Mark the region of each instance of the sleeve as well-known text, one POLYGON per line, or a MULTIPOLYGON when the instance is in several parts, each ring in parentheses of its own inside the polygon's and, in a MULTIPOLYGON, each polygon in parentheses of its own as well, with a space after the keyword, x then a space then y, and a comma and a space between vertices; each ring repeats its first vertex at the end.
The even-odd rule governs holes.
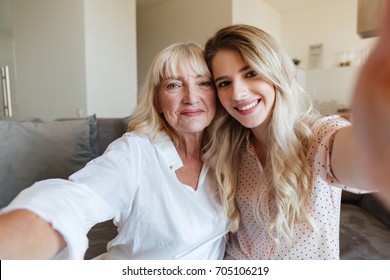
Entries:
POLYGON ((331 169, 331 165, 330 161, 333 142, 337 133, 341 128, 346 127, 352 125, 349 121, 337 115, 329 115, 318 120, 313 126, 314 138, 314 142, 313 146, 315 150, 314 168, 319 174, 321 178, 329 184, 346 190, 350 192, 357 193, 364 193, 365 191, 360 190, 341 184, 334 175, 331 169))
POLYGON ((20 193, 7 207, 3 208, 2 213, 17 209, 26 209, 32 211, 48 222, 63 235, 68 246, 55 258, 74 259, 83 259, 88 244, 87 233, 91 227, 95 224, 112 218, 121 211, 128 209, 131 205, 139 183, 140 171, 142 166, 140 145, 137 136, 126 135, 113 142, 103 155, 89 162, 84 168, 70 176, 68 180, 58 179, 51 179, 37 182, 20 193))

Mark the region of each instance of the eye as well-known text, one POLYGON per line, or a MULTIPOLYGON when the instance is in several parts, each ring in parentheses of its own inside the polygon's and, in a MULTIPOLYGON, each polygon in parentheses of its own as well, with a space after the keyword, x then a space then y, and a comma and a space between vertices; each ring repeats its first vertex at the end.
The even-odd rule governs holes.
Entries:
POLYGON ((180 91, 183 86, 183 84, 179 81, 170 81, 166 83, 163 88, 165 91, 174 93, 175 92, 180 91))
POLYGON ((175 89, 181 86, 177 83, 170 83, 168 84, 167 84, 166 88, 169 89, 175 89))
POLYGON ((203 80, 205 81, 201 81, 199 84, 199 86, 204 87, 211 87, 212 85, 211 81, 209 80, 203 80))
POLYGON ((258 75, 257 74, 255 71, 252 70, 248 72, 245 74, 246 79, 247 78, 252 78, 258 75))
POLYGON ((216 88, 223 88, 228 86, 232 83, 229 81, 220 81, 222 82, 218 82, 216 86, 218 87, 216 88))

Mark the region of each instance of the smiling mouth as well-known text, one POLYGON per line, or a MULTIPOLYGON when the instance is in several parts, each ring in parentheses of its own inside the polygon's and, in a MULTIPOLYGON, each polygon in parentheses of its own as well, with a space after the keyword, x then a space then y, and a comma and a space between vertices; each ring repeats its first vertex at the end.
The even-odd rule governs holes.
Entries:
POLYGON ((245 111, 250 109, 256 106, 260 101, 261 100, 256 100, 244 106, 237 107, 233 107, 237 110, 240 111, 245 111))
POLYGON ((182 115, 189 116, 197 116, 203 113, 205 111, 201 110, 189 110, 181 112, 182 115))

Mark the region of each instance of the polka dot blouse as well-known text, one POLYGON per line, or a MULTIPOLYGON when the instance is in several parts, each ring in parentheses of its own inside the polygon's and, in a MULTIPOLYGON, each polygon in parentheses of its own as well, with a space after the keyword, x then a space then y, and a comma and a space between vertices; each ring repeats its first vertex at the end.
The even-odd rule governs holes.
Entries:
MULTIPOLYGON (((339 225, 341 194, 343 188, 356 192, 356 190, 339 184, 330 171, 330 146, 338 129, 351 124, 338 116, 327 116, 318 120, 313 127, 315 136, 308 154, 308 159, 313 173, 314 187, 311 198, 311 215, 318 229, 314 230, 306 224, 296 224, 292 243, 282 241, 277 247, 268 233, 270 222, 267 218, 261 217, 260 223, 255 220, 252 205, 252 201, 260 174, 263 170, 252 145, 248 142, 247 149, 243 150, 241 155, 236 198, 241 215, 239 230, 234 234, 230 235, 226 250, 225 259, 309 259, 339 259, 339 225)), ((270 201, 267 208, 271 217, 275 217, 277 211, 276 204, 270 201)))

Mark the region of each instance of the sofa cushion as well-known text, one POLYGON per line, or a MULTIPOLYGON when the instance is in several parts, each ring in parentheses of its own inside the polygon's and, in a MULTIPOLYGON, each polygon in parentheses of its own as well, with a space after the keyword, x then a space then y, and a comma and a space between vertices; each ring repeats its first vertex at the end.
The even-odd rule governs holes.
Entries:
POLYGON ((369 213, 374 216, 384 224, 390 229, 390 212, 385 206, 385 205, 375 196, 379 194, 374 193, 370 194, 365 194, 359 204, 360 207, 369 213))
POLYGON ((354 193, 344 190, 342 192, 342 201, 345 202, 358 202, 363 198, 363 194, 358 194, 354 193))
POLYGON ((52 121, 46 122, 39 120, 23 121, 19 122, 13 121, 0 121, 0 207, 4 207, 22 190, 37 181, 50 178, 66 178, 73 173, 83 167, 89 161, 97 156, 97 121, 95 116, 91 116, 87 118, 63 121, 52 121))
POLYGON ((390 260, 390 229, 379 220, 369 213, 357 205, 345 203, 341 203, 340 228, 340 259, 345 260, 390 260))
POLYGON ((108 145, 118 138, 122 136, 127 130, 127 123, 129 118, 127 117, 125 118, 98 118, 98 129, 99 139, 98 143, 99 155, 100 155, 104 152, 108 145))

